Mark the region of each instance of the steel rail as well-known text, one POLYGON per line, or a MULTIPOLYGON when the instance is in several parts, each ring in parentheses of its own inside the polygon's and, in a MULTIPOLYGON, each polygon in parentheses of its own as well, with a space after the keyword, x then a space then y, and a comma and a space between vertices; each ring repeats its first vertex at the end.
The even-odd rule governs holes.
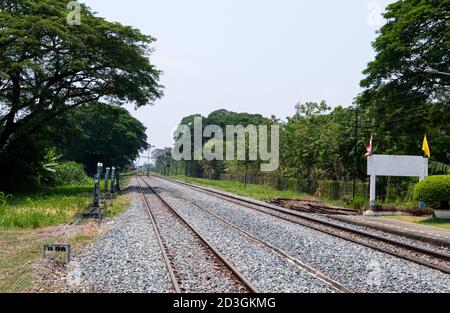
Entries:
POLYGON ((258 238, 241 228, 233 224, 209 210, 202 206, 201 206, 194 202, 183 197, 179 198, 183 200, 204 211, 215 218, 221 221, 225 224, 241 233, 253 241, 262 245, 268 248, 277 254, 287 259, 298 266, 301 269, 307 272, 314 277, 329 285, 336 291, 342 293, 353 293, 355 292, 336 281, 328 277, 316 269, 296 258, 292 256, 288 253, 276 247, 269 243, 258 238))
POLYGON ((306 216, 285 208, 277 208, 274 206, 242 198, 218 191, 205 188, 176 180, 154 176, 173 183, 192 188, 221 199, 253 209, 278 218, 299 224, 306 227, 349 241, 404 259, 430 268, 435 269, 450 275, 450 255, 429 249, 402 242, 397 241, 364 231, 355 229, 345 226, 326 221, 310 216, 306 216), (422 254, 434 258, 439 261, 449 263, 445 266, 438 264, 434 264, 424 260, 418 259, 417 256, 410 255, 382 247, 337 233, 330 230, 324 229, 321 227, 333 228, 354 235, 366 238, 370 240, 382 242, 389 245, 400 248, 409 252, 422 254), (322 227, 315 226, 310 224, 322 225, 322 227), (270 210, 277 213, 272 213, 265 210, 270 210), (301 221, 302 220, 306 221, 306 223, 301 221))
POLYGON ((161 250, 165 264, 167 269, 174 288, 176 293, 182 293, 175 275, 175 272, 166 252, 165 247, 162 241, 160 232, 150 208, 150 206, 146 197, 143 191, 140 183, 138 179, 138 186, 144 201, 143 201, 145 205, 155 232, 157 238, 158 244, 161 250))
POLYGON ((162 203, 180 219, 183 223, 187 225, 193 232, 219 259, 236 277, 251 293, 258 293, 256 287, 241 273, 239 271, 231 262, 227 260, 227 258, 212 245, 204 236, 200 234, 198 230, 188 221, 171 205, 147 182, 142 178, 141 178, 144 183, 158 198, 162 203))

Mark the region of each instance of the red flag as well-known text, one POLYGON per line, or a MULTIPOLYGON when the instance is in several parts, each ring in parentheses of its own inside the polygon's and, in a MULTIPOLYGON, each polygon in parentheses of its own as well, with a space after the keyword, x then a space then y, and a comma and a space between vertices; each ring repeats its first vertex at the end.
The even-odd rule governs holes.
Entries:
POLYGON ((371 156, 372 156, 373 148, 373 134, 370 139, 369 144, 370 145, 366 146, 366 150, 367 152, 364 157, 367 158, 371 156))

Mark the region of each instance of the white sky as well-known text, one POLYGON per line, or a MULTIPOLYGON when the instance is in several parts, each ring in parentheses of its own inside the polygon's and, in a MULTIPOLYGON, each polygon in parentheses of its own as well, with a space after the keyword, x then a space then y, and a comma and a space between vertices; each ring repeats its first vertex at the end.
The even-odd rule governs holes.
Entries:
POLYGON ((364 0, 199 0, 130 0, 126 1, 98 0, 83 0, 101 17, 139 28, 142 32, 156 37, 155 52, 150 59, 164 74, 161 81, 165 88, 165 97, 157 102, 156 106, 141 108, 136 111, 129 107, 133 115, 144 123, 148 130, 149 142, 159 147, 171 146, 173 130, 184 116, 199 113, 204 115, 221 108, 239 112, 259 113, 268 117, 273 114, 282 119, 293 114, 296 102, 325 100, 332 106, 349 106, 360 91, 359 82, 363 76, 361 72, 374 55, 371 44, 382 21, 377 16, 391 0, 374 1, 364 0))

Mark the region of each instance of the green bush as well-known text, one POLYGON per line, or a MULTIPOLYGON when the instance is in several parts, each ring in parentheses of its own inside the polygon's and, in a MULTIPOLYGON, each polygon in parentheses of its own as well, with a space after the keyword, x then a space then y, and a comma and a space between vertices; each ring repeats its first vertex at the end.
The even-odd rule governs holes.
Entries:
POLYGON ((405 200, 409 201, 413 201, 414 199, 414 195, 416 184, 414 183, 409 183, 406 188, 405 199, 405 200))
POLYGON ((298 190, 299 186, 298 184, 298 180, 294 178, 289 178, 288 181, 287 185, 288 184, 287 188, 290 190, 298 190))
POLYGON ((350 195, 345 195, 341 198, 341 202, 345 205, 349 205, 352 204, 353 200, 352 202, 352 199, 350 195))
POLYGON ((399 197, 399 193, 397 188, 392 184, 388 184, 386 187, 386 200, 394 200, 394 201, 398 199, 399 197))
POLYGON ((450 209, 449 205, 450 195, 450 175, 442 175, 440 176, 431 176, 416 185, 414 194, 414 198, 419 201, 425 202, 428 206, 434 209, 450 209))
POLYGON ((55 171, 52 175, 52 183, 58 186, 62 185, 75 184, 80 184, 86 181, 88 178, 84 169, 84 166, 75 162, 65 162, 60 164, 55 167, 55 171))
POLYGON ((341 182, 337 181, 325 180, 320 180, 317 185, 317 189, 315 193, 317 195, 331 199, 336 200, 340 198, 341 182))
POLYGON ((356 196, 354 200, 352 200, 351 205, 352 208, 359 211, 360 210, 365 206, 368 202, 365 198, 360 196, 356 196))

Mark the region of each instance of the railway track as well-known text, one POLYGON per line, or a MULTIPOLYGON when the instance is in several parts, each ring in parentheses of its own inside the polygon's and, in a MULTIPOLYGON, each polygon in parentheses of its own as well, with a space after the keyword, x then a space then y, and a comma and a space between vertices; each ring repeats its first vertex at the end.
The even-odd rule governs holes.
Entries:
POLYGON ((138 181, 139 188, 145 205, 149 215, 157 237, 158 243, 162 252, 165 264, 167 269, 174 289, 176 293, 184 292, 179 281, 181 280, 183 275, 178 273, 176 268, 171 260, 170 254, 161 234, 161 231, 155 218, 155 214, 152 210, 144 191, 141 182, 144 184, 144 188, 148 188, 158 199, 163 205, 167 209, 189 229, 193 233, 195 237, 199 239, 206 248, 216 258, 215 263, 220 265, 225 268, 227 272, 235 278, 241 285, 240 290, 242 292, 255 293, 259 292, 257 290, 248 279, 233 266, 216 248, 209 243, 209 241, 200 234, 197 229, 182 216, 169 203, 165 201, 163 197, 149 184, 143 179, 141 177, 138 181))
POLYGON ((306 216, 295 211, 258 202, 221 192, 175 180, 158 177, 160 179, 193 189, 212 196, 279 218, 346 240, 416 263, 445 273, 450 275, 450 255, 433 250, 402 242, 383 237, 366 231, 352 228, 344 225, 322 220, 313 216, 306 216))
POLYGON ((266 241, 261 240, 252 235, 245 230, 231 223, 214 213, 210 210, 192 201, 172 192, 170 193, 184 201, 189 203, 195 207, 202 210, 214 218, 219 220, 226 225, 242 234, 254 242, 259 244, 267 248, 276 254, 286 259, 297 266, 303 271, 307 272, 312 276, 330 286, 335 292, 342 293, 353 293, 353 291, 345 286, 321 273, 320 271, 316 269, 296 258, 291 256, 286 252, 274 246, 266 241))

